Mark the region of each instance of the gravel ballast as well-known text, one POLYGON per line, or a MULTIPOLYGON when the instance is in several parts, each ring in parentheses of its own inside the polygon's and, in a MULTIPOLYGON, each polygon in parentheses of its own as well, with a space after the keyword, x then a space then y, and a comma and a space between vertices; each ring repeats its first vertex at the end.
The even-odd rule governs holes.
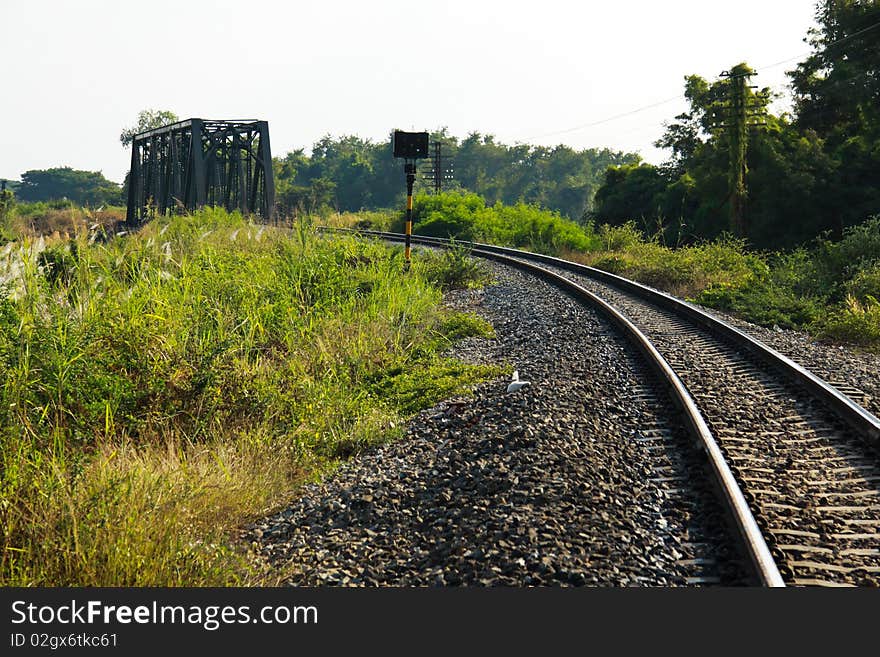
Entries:
MULTIPOLYGON (((802 585, 843 585, 876 586, 880 551, 880 516, 878 510, 880 471, 876 466, 876 444, 864 441, 842 424, 840 418, 806 391, 766 365, 667 310, 659 308, 630 293, 581 275, 567 274, 615 306, 639 326, 678 373, 694 397, 750 502, 752 509, 787 582, 802 585)), ((812 360, 822 350, 816 345, 809 357, 799 354, 798 361, 812 360)), ((846 385, 851 373, 838 370, 834 375, 846 385)), ((791 349, 793 345, 776 338, 775 345, 791 349)))
POLYGON ((853 347, 820 341, 801 331, 762 327, 714 309, 703 308, 708 312, 733 325, 786 356, 835 386, 876 416, 880 417, 880 355, 853 347))
POLYGON ((451 585, 675 585, 742 582, 720 511, 710 497, 694 455, 669 451, 672 445, 687 443, 667 400, 648 379, 639 357, 597 316, 547 284, 498 265, 491 265, 497 281, 483 290, 455 291, 446 300, 457 309, 476 311, 495 325, 496 339, 467 339, 456 345, 451 354, 468 362, 505 362, 531 384, 508 394, 508 379, 478 385, 472 398, 449 400, 417 415, 409 424, 404 438, 355 457, 321 483, 305 486, 287 508, 246 528, 242 536, 262 559, 283 572, 289 585, 414 586, 451 585), (651 441, 659 434, 675 437, 663 446, 651 441))

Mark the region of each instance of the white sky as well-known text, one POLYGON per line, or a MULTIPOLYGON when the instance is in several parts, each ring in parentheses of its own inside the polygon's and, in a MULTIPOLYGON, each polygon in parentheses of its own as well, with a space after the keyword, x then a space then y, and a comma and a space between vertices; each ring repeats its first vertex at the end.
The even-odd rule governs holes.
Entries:
POLYGON ((168 109, 183 117, 268 119, 274 156, 311 145, 323 135, 353 134, 381 141, 393 128, 427 130, 444 126, 461 139, 471 130, 494 134, 502 143, 568 144, 576 148, 602 147, 639 152, 647 161, 660 162, 667 156, 650 145, 663 133, 662 123, 686 108, 682 99, 595 126, 574 129, 682 95, 684 75, 695 73, 710 79, 743 60, 760 71, 752 83, 785 91, 786 75, 810 48, 802 41, 813 22, 815 0, 605 0, 371 0, 205 1, 183 0, 0 0, 0 178, 16 179, 26 170, 62 166, 101 171, 111 180, 122 181, 131 156, 117 141, 121 129, 134 124, 140 109, 168 109))

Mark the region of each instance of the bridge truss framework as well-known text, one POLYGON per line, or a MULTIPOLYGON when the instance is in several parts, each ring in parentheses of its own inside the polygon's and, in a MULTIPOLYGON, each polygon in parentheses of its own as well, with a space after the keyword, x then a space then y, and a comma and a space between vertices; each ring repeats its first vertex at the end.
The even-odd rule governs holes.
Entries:
POLYGON ((253 120, 227 121, 192 118, 135 135, 133 142, 128 194, 127 223, 133 225, 143 223, 154 213, 162 215, 177 210, 191 211, 206 205, 223 207, 230 211, 239 210, 244 214, 255 213, 267 220, 274 219, 274 184, 268 122, 253 120))

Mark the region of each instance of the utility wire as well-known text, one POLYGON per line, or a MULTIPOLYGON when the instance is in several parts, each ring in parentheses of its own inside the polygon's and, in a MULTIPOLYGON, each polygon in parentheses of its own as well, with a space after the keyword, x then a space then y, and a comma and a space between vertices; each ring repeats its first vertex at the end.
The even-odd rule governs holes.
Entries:
MULTIPOLYGON (((685 98, 684 93, 676 96, 629 111, 615 115, 593 122, 584 124, 561 130, 528 137, 522 140, 526 142, 569 133, 604 124, 630 116, 685 98)), ((825 45, 826 49, 865 33, 880 26, 880 21, 874 24, 825 45)), ((805 52, 771 64, 756 68, 755 71, 765 71, 801 58, 809 56, 813 52, 805 52)))
MULTIPOLYGON (((829 43, 824 46, 827 49, 874 29, 880 27, 880 22, 877 22, 863 29, 829 43)), ((769 69, 812 55, 812 51, 807 51, 789 58, 767 65, 754 69, 757 71, 761 71, 769 69)))
POLYGON ((530 141, 536 139, 568 133, 595 126, 610 122, 616 120, 667 104, 676 100, 684 98, 684 93, 676 96, 636 109, 599 120, 591 123, 585 124, 562 130, 526 138, 525 141, 530 141))

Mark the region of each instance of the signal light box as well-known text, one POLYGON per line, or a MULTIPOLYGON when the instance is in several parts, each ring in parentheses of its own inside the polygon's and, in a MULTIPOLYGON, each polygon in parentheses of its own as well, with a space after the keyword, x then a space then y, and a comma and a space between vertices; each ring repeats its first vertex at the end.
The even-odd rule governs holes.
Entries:
POLYGON ((414 159, 422 159, 428 157, 428 152, 429 136, 428 132, 406 132, 398 130, 394 130, 392 140, 393 155, 395 158, 414 159))

